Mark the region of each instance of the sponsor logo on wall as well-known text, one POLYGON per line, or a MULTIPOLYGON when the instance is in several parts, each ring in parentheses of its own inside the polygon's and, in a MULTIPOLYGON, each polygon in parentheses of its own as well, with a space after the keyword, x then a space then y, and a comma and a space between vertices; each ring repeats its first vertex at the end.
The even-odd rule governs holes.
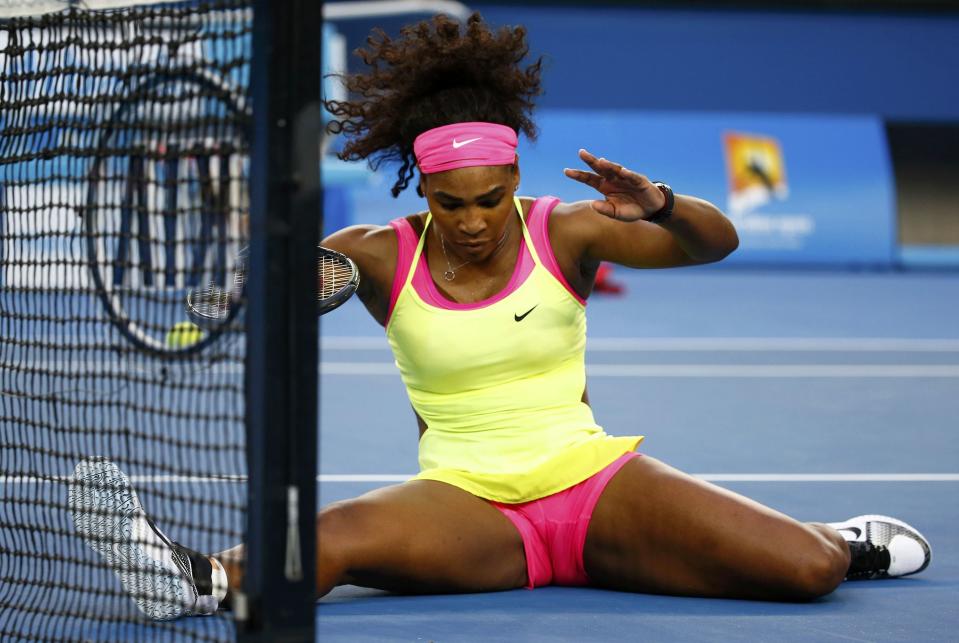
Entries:
POLYGON ((769 211, 774 207, 777 211, 781 204, 788 203, 790 192, 786 171, 786 164, 781 144, 777 138, 767 135, 727 131, 722 134, 727 175, 728 193, 727 211, 744 241, 749 247, 759 249, 801 249, 804 241, 815 229, 815 222, 811 214, 784 214, 769 211))

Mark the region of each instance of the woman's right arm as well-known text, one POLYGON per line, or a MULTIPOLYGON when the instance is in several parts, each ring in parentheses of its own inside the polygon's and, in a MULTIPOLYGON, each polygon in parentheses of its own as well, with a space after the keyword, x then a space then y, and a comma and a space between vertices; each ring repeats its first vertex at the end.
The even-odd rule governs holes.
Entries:
POLYGON ((360 273, 360 281, 357 294, 373 318, 381 325, 386 325, 392 283, 397 261, 397 239, 395 231, 389 226, 355 225, 340 230, 330 235, 321 242, 322 246, 338 251, 352 259, 356 264, 360 273))

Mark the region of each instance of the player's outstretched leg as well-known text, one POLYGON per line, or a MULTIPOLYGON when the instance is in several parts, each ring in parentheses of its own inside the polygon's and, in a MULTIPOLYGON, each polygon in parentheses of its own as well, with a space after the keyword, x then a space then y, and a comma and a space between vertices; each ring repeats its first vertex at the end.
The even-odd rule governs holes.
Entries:
POLYGON ((169 539, 145 513, 127 476, 111 461, 98 457, 84 460, 77 464, 69 486, 69 504, 76 531, 116 574, 141 611, 153 619, 166 620, 185 615, 214 613, 226 593, 227 582, 226 575, 218 563, 169 539))
POLYGON ((896 577, 918 573, 927 567, 931 558, 929 543, 913 527, 890 517, 865 515, 840 523, 802 523, 747 498, 685 474, 646 455, 628 462, 610 481, 593 511, 584 548, 584 563, 592 584, 615 589, 664 594, 793 601, 813 600, 831 592, 845 579, 896 577))
POLYGON ((838 531, 848 543, 852 560, 845 580, 855 580, 906 576, 923 571, 931 562, 931 548, 929 542, 913 527, 902 521, 882 515, 861 515, 843 522, 826 524, 838 531))

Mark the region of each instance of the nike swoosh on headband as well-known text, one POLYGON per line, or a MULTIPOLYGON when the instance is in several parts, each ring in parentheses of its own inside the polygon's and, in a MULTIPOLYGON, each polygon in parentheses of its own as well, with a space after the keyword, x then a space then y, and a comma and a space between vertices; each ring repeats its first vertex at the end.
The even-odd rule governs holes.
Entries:
POLYGON ((452 142, 452 146, 454 149, 458 149, 463 146, 476 141, 481 140, 482 137, 477 137, 475 138, 467 139, 463 141, 458 141, 454 138, 452 142))

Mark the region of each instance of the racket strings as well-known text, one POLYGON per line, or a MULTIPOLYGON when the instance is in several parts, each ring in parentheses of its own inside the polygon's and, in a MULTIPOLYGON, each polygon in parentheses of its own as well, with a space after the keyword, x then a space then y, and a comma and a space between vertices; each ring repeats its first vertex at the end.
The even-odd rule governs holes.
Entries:
POLYGON ((210 282, 206 287, 201 290, 192 293, 189 303, 192 312, 202 317, 213 320, 226 318, 229 314, 232 303, 233 296, 232 292, 219 287, 214 282, 210 282))
POLYGON ((246 279, 246 258, 244 254, 241 259, 241 263, 239 264, 234 272, 233 279, 233 285, 232 292, 238 295, 241 293, 245 285, 246 279))
POLYGON ((347 263, 335 257, 329 256, 321 256, 318 260, 318 273, 319 277, 318 294, 320 300, 328 299, 340 291, 349 284, 354 277, 353 268, 347 263))
POLYGON ((233 274, 233 282, 231 288, 222 288, 213 281, 209 282, 205 288, 192 291, 188 298, 188 308, 191 313, 203 319, 213 321, 223 320, 229 317, 234 299, 241 297, 246 281, 246 269, 248 257, 248 248, 242 248, 237 257, 237 261, 233 274))
MULTIPOLYGON (((233 308, 242 297, 246 281, 247 256, 245 250, 240 256, 233 278, 232 286, 224 288, 211 281, 204 288, 191 291, 187 298, 187 310, 193 322, 203 325, 220 322, 229 318, 233 308)), ((354 267, 346 258, 322 254, 317 261, 318 287, 318 302, 323 303, 334 298, 345 291, 349 291, 348 297, 356 287, 357 275, 354 267)))

